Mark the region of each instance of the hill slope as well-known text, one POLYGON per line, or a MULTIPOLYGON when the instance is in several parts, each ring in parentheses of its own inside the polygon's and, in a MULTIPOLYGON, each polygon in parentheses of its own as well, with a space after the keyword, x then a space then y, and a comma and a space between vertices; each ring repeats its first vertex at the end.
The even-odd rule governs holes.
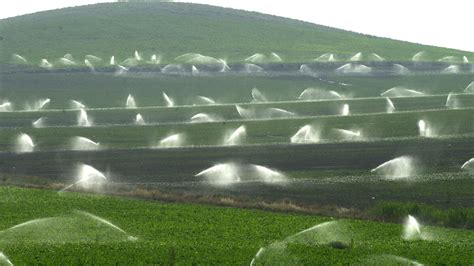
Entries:
POLYGON ((415 52, 426 51, 432 60, 451 55, 456 56, 465 55, 472 59, 474 53, 422 45, 369 36, 299 21, 257 13, 204 5, 180 3, 109 3, 54 10, 0 20, 0 63, 10 62, 13 53, 21 54, 35 64, 43 58, 55 60, 67 53, 72 53, 77 60, 90 53, 105 58, 115 55, 119 61, 131 56, 135 50, 139 50, 147 57, 154 53, 162 53, 166 62, 183 53, 194 52, 224 58, 231 62, 241 61, 248 56, 257 53, 266 53, 275 52, 282 55, 284 61, 295 62, 308 61, 326 52, 338 54, 340 58, 345 58, 357 52, 376 53, 390 60, 408 60, 415 52))

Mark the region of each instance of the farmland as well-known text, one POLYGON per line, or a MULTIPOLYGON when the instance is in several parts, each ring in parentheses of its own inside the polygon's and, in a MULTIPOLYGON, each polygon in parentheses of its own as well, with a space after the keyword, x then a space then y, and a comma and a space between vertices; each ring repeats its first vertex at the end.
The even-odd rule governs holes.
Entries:
MULTIPOLYGON (((331 220, 323 217, 303 215, 270 213, 262 211, 207 206, 192 204, 157 203, 71 193, 61 195, 51 191, 22 189, 3 187, 0 194, 2 210, 16 215, 10 215, 8 220, 4 219, 0 220, 0 230, 4 230, 14 225, 33 219, 39 218, 67 216, 75 210, 87 211, 111 221, 130 235, 136 237, 137 241, 127 241, 96 239, 92 241, 63 243, 59 241, 43 239, 39 242, 23 242, 18 239, 10 243, 0 243, 3 252, 16 264, 34 264, 38 263, 53 264, 82 264, 92 262, 102 264, 135 264, 139 263, 152 264, 168 263, 187 264, 249 264, 259 249, 313 226, 331 220)), ((410 258, 421 263, 452 263, 469 264, 473 261, 472 250, 473 236, 472 231, 426 227, 439 240, 435 241, 407 241, 402 239, 402 226, 395 224, 384 224, 375 222, 352 220, 343 220, 342 224, 350 231, 353 239, 353 247, 341 250, 321 244, 303 246, 311 253, 307 256, 292 248, 282 256, 288 258, 297 258, 317 263, 335 262, 362 263, 373 256, 387 254, 410 258)), ((99 234, 104 228, 91 226, 82 233, 99 234)), ((52 234, 61 228, 48 228, 52 234)))
POLYGON ((440 75, 433 74, 419 75, 400 75, 379 77, 365 76, 332 76, 325 78, 331 81, 350 84, 352 86, 342 86, 337 84, 325 82, 310 76, 281 75, 269 77, 254 75, 235 76, 231 75, 205 76, 199 77, 174 75, 136 77, 127 75, 119 76, 84 73, 53 73, 39 74, 5 74, 0 76, 2 81, 0 89, 3 98, 12 101, 14 110, 24 110, 26 104, 45 98, 50 98, 51 102, 48 109, 70 109, 70 100, 78 100, 89 108, 110 108, 124 107, 128 94, 134 95, 138 107, 166 106, 165 101, 162 96, 162 92, 166 92, 179 106, 196 104, 196 96, 203 96, 210 97, 218 103, 248 103, 252 100, 250 92, 252 88, 257 88, 271 101, 295 101, 302 92, 309 87, 322 88, 335 91, 349 98, 370 97, 380 97, 381 93, 391 88, 398 86, 404 87, 422 92, 428 95, 446 95, 451 92, 456 93, 463 93, 472 80, 472 74, 440 75))
POLYGON ((0 265, 49 264, 199 265, 322 264, 366 265, 411 263, 472 265, 474 261, 474 194, 474 76, 473 53, 379 38, 274 16, 202 5, 169 2, 161 3, 110 3, 55 10, 0 20, 0 265))
POLYGON ((472 229, 472 176, 459 168, 473 155, 473 96, 463 91, 473 75, 415 75, 404 81, 397 75, 375 83, 371 77, 345 77, 338 81, 358 84, 346 88, 303 77, 287 76, 276 82, 273 78, 254 76, 245 82, 235 78, 235 95, 218 104, 206 105, 187 102, 184 88, 194 81, 203 82, 193 94, 213 95, 218 100, 226 96, 217 90, 229 77, 197 77, 124 78, 137 83, 133 91, 118 83, 102 96, 96 93, 102 82, 114 82, 115 77, 89 75, 85 74, 2 74, 2 90, 20 109, 1 113, 0 156, 2 211, 8 215, 1 225, 4 239, 0 248, 14 264, 49 263, 89 263, 186 263, 246 264, 255 259, 256 263, 278 261, 304 263, 342 262, 366 264, 382 260, 392 262, 405 258, 425 262, 470 264, 471 230, 424 227, 436 241, 425 239, 410 241, 402 239, 401 213, 394 216, 383 204, 426 204, 427 208, 441 208, 429 215, 420 213, 428 222, 472 229), (267 184, 250 177, 243 182, 219 187, 196 174, 214 164, 236 162, 244 169, 250 165, 259 165, 282 171, 289 180, 284 184, 267 184), (308 236, 313 241, 290 237, 298 232, 331 219, 321 216, 239 209, 238 206, 315 213, 345 217, 370 217, 374 208, 381 206, 382 217, 387 214, 395 224, 346 219, 336 222, 336 233, 321 240, 321 232, 316 230, 308 236), (108 183, 93 195, 57 192, 75 182, 78 163, 92 165, 107 175, 108 183), (399 156, 413 157, 417 171, 408 180, 392 180, 371 172, 374 167, 399 156), (378 95, 396 84, 410 84, 426 94, 419 96, 390 98, 396 110, 387 113, 388 99, 378 95), (342 99, 298 100, 298 96, 306 86, 330 88, 348 96, 342 99), (150 79, 175 84, 176 88, 165 91, 184 104, 173 107, 160 106, 163 90, 150 89, 150 79), (309 143, 291 143, 292 136, 306 124, 321 131, 318 139, 309 143), (77 125, 79 110, 70 110, 69 99, 78 99, 93 105, 85 109, 93 124, 87 127, 77 125), (71 150, 71 140, 78 135, 100 141, 101 149, 89 151, 71 150), (31 136, 35 143, 34 152, 16 152, 15 143, 22 132, 31 136), (245 138, 238 145, 224 146, 225 134, 245 125, 245 138), (257 83, 266 97, 286 93, 267 102, 250 102, 251 83, 257 83), (21 110, 21 106, 41 97, 51 97, 51 105, 42 110, 21 110), (159 141, 176 132, 186 137, 177 147, 160 147, 159 141), (82 91, 81 98, 63 91, 62 80, 67 77, 82 91), (125 233, 94 224, 92 214, 117 224, 125 233), (220 115, 215 121, 192 123, 190 117, 199 113, 220 115), (127 94, 135 94, 142 107, 128 108, 123 107, 127 94), (274 117, 264 113, 271 108, 287 110, 295 115, 274 117), (419 120, 427 121, 431 136, 420 136, 419 120), (137 126, 133 120, 138 112, 148 120, 145 125, 137 126), (356 138, 337 134, 339 128, 359 133, 356 138), (32 219, 40 219, 29 227, 7 228, 32 219), (256 115, 243 118, 235 104, 256 115), (45 117, 45 126, 33 127, 31 123, 40 117, 45 117), (38 187, 44 190, 11 188, 10 185, 38 187), (188 202, 227 205, 227 208, 193 204, 188 202), (107 194, 134 197, 138 199, 110 198, 107 194), (55 231, 65 223, 72 223, 59 234, 55 231), (341 113, 345 105, 351 106, 349 115, 341 113), (23 208, 21 214, 13 214, 13 208, 23 208), (163 200, 180 203, 150 202, 146 200, 163 200), (435 86, 421 87, 428 80, 435 86), (42 75, 51 75, 49 81, 42 75))

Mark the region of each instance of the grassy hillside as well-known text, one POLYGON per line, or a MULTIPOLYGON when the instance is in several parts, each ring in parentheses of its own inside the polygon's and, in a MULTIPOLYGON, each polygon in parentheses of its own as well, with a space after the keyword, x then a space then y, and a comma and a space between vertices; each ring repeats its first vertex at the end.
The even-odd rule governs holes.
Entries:
POLYGON ((62 9, 38 13, 0 20, 0 63, 10 62, 13 52, 22 55, 37 65, 43 57, 53 62, 67 53, 71 53, 81 63, 85 55, 90 54, 105 58, 115 55, 118 62, 132 56, 135 50, 141 51, 146 58, 155 53, 162 53, 164 62, 170 62, 178 55, 191 52, 200 53, 216 57, 225 58, 230 62, 240 61, 255 53, 279 53, 286 62, 309 61, 326 52, 335 53, 340 59, 345 59, 357 52, 376 53, 390 60, 409 60, 415 52, 426 51, 428 58, 437 59, 450 55, 457 56, 465 55, 471 59, 474 54, 456 50, 433 47, 369 36, 289 19, 256 13, 195 4, 177 3, 109 3, 62 9))
MULTIPOLYGON (((291 214, 282 214, 260 211, 218 207, 211 207, 194 204, 169 204, 71 193, 61 194, 50 191, 21 189, 2 187, 0 193, 2 218, 0 222, 0 249, 15 265, 32 264, 123 264, 127 265, 144 264, 217 264, 248 265, 259 249, 331 219, 314 216, 291 214), (101 217, 120 227, 122 231, 73 211, 84 211, 101 217), (34 219, 50 217, 50 219, 37 221, 9 230, 13 226, 34 219), (126 237, 133 236, 135 240, 126 237)), ((423 226, 421 231, 435 241, 425 240, 406 241, 402 239, 402 225, 353 220, 342 220, 322 232, 316 229, 304 234, 308 239, 303 242, 289 241, 287 247, 274 254, 282 257, 312 264, 359 263, 366 265, 375 255, 390 254, 409 258, 423 263, 454 264, 471 265, 474 259, 472 252, 474 236, 472 231, 423 226), (332 240, 351 245, 340 248, 331 247, 332 240)), ((259 262, 265 262, 265 257, 259 257, 259 262)))

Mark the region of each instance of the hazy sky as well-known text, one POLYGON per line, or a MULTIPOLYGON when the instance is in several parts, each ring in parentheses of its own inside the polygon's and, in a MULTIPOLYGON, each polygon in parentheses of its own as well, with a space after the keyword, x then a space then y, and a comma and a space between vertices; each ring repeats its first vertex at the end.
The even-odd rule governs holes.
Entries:
MULTIPOLYGON (((402 40, 445 47, 474 51, 474 0, 361 0, 294 0, 290 1, 252 0, 193 0, 188 2, 203 3, 248 10, 288 17, 368 34, 402 40)), ((0 18, 8 17, 40 11, 64 7, 104 2, 115 2, 104 0, 14 0, 0 3, 0 18)))

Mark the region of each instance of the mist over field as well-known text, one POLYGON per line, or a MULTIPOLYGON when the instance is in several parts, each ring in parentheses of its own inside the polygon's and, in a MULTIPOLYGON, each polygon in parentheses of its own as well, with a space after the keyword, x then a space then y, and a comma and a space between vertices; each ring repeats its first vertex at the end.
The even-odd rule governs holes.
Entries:
POLYGON ((450 264, 469 265, 474 263, 474 197, 472 190, 474 180, 474 53, 377 37, 265 14, 198 4, 137 0, 98 4, 53 10, 0 20, 0 236, 0 265, 44 264, 251 264, 317 265, 322 264, 450 264))

